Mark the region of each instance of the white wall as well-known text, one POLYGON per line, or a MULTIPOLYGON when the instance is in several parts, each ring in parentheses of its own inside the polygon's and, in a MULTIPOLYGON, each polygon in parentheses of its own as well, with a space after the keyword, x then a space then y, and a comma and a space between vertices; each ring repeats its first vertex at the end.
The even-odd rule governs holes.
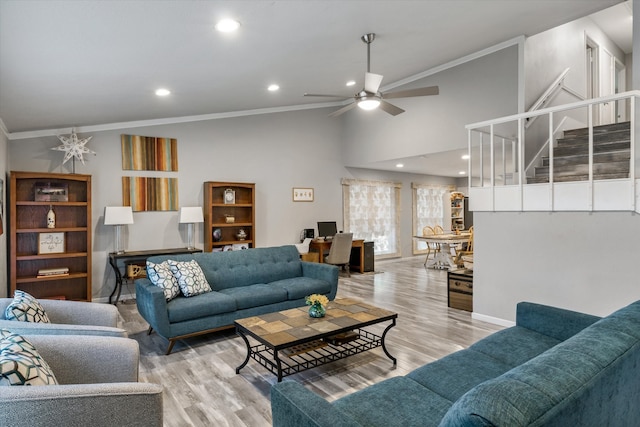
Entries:
POLYGON ((548 212, 502 213, 474 212, 474 293, 473 310, 475 315, 514 321, 516 304, 521 301, 529 301, 557 306, 603 316, 623 306, 640 299, 640 281, 636 270, 640 256, 637 239, 640 234, 640 215, 628 212, 608 212, 592 213, 570 212, 548 212))
POLYGON ((439 86, 440 94, 435 96, 395 99, 389 101, 407 111, 394 117, 380 111, 362 112, 354 115, 352 110, 341 116, 343 121, 346 165, 356 167, 369 167, 374 162, 465 148, 467 144, 466 124, 517 113, 518 77, 518 46, 515 45, 392 90, 400 90, 435 85, 439 86))

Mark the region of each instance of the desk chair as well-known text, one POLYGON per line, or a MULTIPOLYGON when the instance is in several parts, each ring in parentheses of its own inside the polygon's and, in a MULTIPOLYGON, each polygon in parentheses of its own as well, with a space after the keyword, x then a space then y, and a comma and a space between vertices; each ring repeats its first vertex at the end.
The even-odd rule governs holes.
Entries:
POLYGON ((325 263, 336 265, 345 269, 348 277, 350 277, 349 267, 352 244, 353 233, 337 233, 333 238, 329 253, 325 259, 325 263))

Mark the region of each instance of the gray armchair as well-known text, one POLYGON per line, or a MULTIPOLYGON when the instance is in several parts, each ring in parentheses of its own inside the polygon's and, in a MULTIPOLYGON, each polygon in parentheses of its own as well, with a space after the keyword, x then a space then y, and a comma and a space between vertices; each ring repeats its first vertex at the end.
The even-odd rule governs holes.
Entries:
POLYGON ((126 331, 117 327, 119 314, 115 306, 107 304, 73 301, 38 299, 52 323, 36 323, 5 320, 5 309, 14 300, 10 298, 0 298, 0 327, 22 335, 95 335, 127 337, 126 331))
POLYGON ((349 267, 352 244, 353 233, 338 233, 334 235, 328 256, 325 259, 325 263, 336 265, 345 268, 347 275, 350 277, 349 267))
POLYGON ((105 427, 162 426, 163 413, 162 402, 162 385, 138 382, 139 347, 137 342, 129 338, 89 336, 58 336, 32 335, 27 337, 50 367, 60 385, 30 386, 10 386, 0 387, 0 425, 18 427, 49 426, 53 425, 105 427))

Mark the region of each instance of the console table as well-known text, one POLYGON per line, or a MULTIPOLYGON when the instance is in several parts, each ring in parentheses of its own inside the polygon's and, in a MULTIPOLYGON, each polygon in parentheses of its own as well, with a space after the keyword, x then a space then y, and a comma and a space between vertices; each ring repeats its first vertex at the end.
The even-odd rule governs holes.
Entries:
POLYGON ((114 288, 109 297, 109 302, 111 305, 113 296, 117 293, 115 300, 112 304, 117 304, 121 294, 123 282, 123 280, 126 276, 126 266, 129 264, 146 262, 147 258, 159 255, 172 255, 198 253, 203 251, 200 249, 174 248, 170 249, 163 249, 134 251, 130 251, 118 254, 114 252, 109 253, 109 262, 115 273, 116 280, 114 288), (125 266, 125 275, 122 274, 118 265, 118 261, 121 261, 125 266))

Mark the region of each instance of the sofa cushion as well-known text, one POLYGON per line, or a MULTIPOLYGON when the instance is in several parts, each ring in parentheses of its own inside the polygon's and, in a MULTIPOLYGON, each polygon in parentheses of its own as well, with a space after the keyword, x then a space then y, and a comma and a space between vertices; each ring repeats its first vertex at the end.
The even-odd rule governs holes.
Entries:
POLYGON ((328 294, 331 290, 331 284, 327 281, 306 277, 298 277, 294 278, 281 280, 269 283, 270 286, 282 288, 282 289, 286 290, 288 299, 293 300, 304 298, 309 295, 316 293, 321 294, 328 294))
POLYGON ((42 305, 31 295, 26 292, 19 290, 15 290, 14 299, 5 309, 5 319, 28 322, 51 323, 42 305))
POLYGON ((522 327, 517 326, 499 331, 472 345, 469 349, 489 356, 503 363, 512 368, 521 364, 544 352, 559 343, 560 341, 556 339, 522 327))
POLYGON ((171 300, 180 294, 180 288, 177 280, 171 270, 167 261, 157 264, 150 261, 146 262, 147 275, 152 284, 163 289, 166 301, 170 301, 171 300))
POLYGON ((280 287, 272 286, 269 284, 256 284, 252 285, 240 287, 224 289, 218 292, 234 298, 238 309, 244 309, 281 302, 287 301, 287 291, 280 287))
POLYGON ((173 274, 176 278, 181 291, 185 297, 189 297, 199 295, 203 293, 210 292, 212 289, 207 281, 201 268, 195 260, 184 261, 167 260, 168 264, 173 274))
POLYGON ((501 375, 509 370, 510 366, 482 353, 468 349, 456 352, 441 359, 418 368, 406 376, 411 379, 435 392, 449 400, 454 401, 472 388, 485 381, 501 375))
POLYGON ((406 377, 394 377, 339 399, 332 403, 336 408, 354 419, 363 426, 380 426, 391 427, 396 426, 400 427, 417 426, 423 427, 436 426, 451 406, 452 402, 406 377))
POLYGON ((3 328, 0 332, 0 386, 15 385, 29 385, 33 386, 42 385, 54 385, 58 383, 50 367, 39 354, 33 345, 25 338, 17 334, 12 333, 3 328))
POLYGON ((201 318, 226 313, 233 312, 237 310, 235 299, 227 295, 214 291, 199 295, 198 298, 188 298, 180 296, 167 303, 167 308, 169 320, 172 323, 201 318))

